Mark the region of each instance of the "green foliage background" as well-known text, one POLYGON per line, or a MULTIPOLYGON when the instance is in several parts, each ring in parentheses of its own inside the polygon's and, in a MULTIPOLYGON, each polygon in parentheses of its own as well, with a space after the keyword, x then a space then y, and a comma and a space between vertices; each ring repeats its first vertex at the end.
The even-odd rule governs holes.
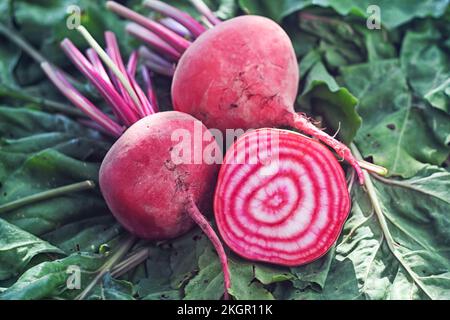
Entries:
MULTIPOLYGON (((448 167, 450 135, 450 13, 448 0, 353 1, 349 0, 210 0, 209 4, 223 20, 242 14, 256 14, 268 16, 280 23, 290 35, 300 63, 301 82, 296 108, 322 120, 323 126, 347 143, 353 142, 364 157, 388 168, 390 177, 384 179, 372 178, 374 191, 370 199, 364 187, 352 183, 353 209, 338 242, 324 257, 310 264, 295 268, 284 268, 245 261, 230 252, 230 262, 233 286, 230 293, 236 299, 450 299, 450 173, 448 167), (380 6, 382 29, 370 30, 366 27, 367 7, 373 4, 380 6)), ((49 189, 88 179, 96 181, 100 162, 112 141, 76 123, 74 109, 60 113, 43 100, 48 99, 68 104, 44 76, 37 63, 0 35, 0 205, 49 189)), ((61 196, 0 214, 0 299, 75 298, 81 290, 67 290, 67 266, 77 265, 82 269, 82 287, 86 286, 126 235, 108 211, 98 189, 61 196)), ((179 239, 161 243, 137 242, 130 254, 148 250, 149 258, 123 275, 107 274, 91 292, 88 299, 220 299, 223 285, 218 258, 206 238, 196 229, 179 239)), ((100 42, 104 30, 113 30, 118 34, 124 54, 128 54, 137 43, 123 32, 123 21, 105 10, 103 1, 74 0, 16 1, 0 1, 0 21, 4 26, 18 30, 45 58, 62 67, 81 80, 59 48, 59 42, 67 36, 81 48, 87 46, 78 35, 65 27, 66 7, 72 3, 82 8, 82 22, 100 42)), ((163 109, 170 109, 169 80, 157 77, 156 84, 163 109)), ((196 15, 188 1, 172 0, 167 2, 196 15)), ((79 88, 101 106, 99 96, 88 84, 79 88)), ((138 0, 126 4, 145 13, 138 0)))

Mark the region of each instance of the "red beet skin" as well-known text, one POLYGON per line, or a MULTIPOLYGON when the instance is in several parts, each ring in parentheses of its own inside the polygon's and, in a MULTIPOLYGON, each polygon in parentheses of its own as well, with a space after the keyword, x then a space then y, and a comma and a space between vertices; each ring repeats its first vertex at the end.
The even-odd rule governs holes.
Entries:
POLYGON ((209 128, 216 128, 223 131, 228 128, 240 128, 245 129, 286 124, 285 116, 286 112, 292 113, 298 89, 299 76, 297 60, 289 38, 282 28, 270 19, 257 16, 242 16, 220 23, 200 36, 183 55, 176 70, 172 87, 172 98, 175 109, 191 114, 200 120, 209 128))
POLYGON ((214 208, 216 221, 223 239, 233 251, 247 259, 289 266, 296 266, 310 262, 324 255, 337 239, 350 210, 350 198, 342 168, 332 153, 320 143, 304 136, 290 131, 274 129, 260 129, 241 136, 228 150, 221 168, 215 193, 214 208), (260 159, 266 159, 264 150, 270 150, 272 155, 278 155, 279 162, 265 163, 260 159), (278 135, 278 144, 274 146, 271 135, 278 135), (268 174, 270 168, 276 174, 268 174), (268 147, 267 141, 271 141, 272 145, 268 147))
MULTIPOLYGON (((171 156, 171 148, 180 142, 171 140, 171 135, 174 129, 186 129, 192 133, 194 129, 194 122, 200 123, 189 115, 178 112, 162 112, 142 119, 130 127, 116 142, 106 155, 100 170, 100 188, 109 208, 120 223, 130 232, 142 238, 156 240, 168 239, 176 237, 188 231, 195 223, 186 212, 186 204, 190 194, 196 204, 202 209, 206 209, 212 198, 211 186, 215 184, 218 168, 216 164, 208 165, 203 162, 199 164, 173 164, 171 156)), ((203 142, 203 148, 210 143, 203 142)), ((203 131, 207 130, 205 126, 201 125, 203 131)))

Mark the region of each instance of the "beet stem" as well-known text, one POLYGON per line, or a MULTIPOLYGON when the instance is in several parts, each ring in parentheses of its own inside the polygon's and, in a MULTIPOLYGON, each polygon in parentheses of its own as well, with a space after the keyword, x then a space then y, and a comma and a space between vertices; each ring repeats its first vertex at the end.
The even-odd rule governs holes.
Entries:
POLYGON ((179 23, 189 30, 195 37, 201 36, 200 35, 207 30, 196 20, 188 14, 172 6, 157 0, 148 0, 144 1, 144 6, 145 6, 171 18, 179 23))
POLYGON ((143 248, 131 254, 113 268, 111 272, 111 276, 115 278, 122 276, 142 263, 150 256, 150 253, 149 248, 143 248))
MULTIPOLYGON (((92 48, 88 48, 86 51, 86 55, 91 63, 96 72, 97 72, 109 86, 113 87, 113 84, 101 61, 96 52, 92 48)), ((112 110, 119 122, 126 124, 130 123, 130 122, 126 117, 126 115, 122 114, 122 113, 119 107, 116 107, 114 103, 110 106, 112 106, 112 110)), ((83 123, 85 124, 92 127, 92 124, 89 124, 86 122, 83 123)), ((109 94, 108 97, 109 99, 109 94)))
POLYGON ((17 200, 4 204, 0 206, 0 214, 14 210, 34 203, 65 195, 95 188, 95 183, 89 179, 85 181, 76 183, 52 189, 42 192, 27 196, 17 200))
POLYGON ((388 172, 387 168, 374 164, 364 160, 358 160, 358 164, 359 164, 361 168, 366 169, 366 170, 377 174, 381 176, 385 176, 389 173, 388 172))
POLYGON ((97 53, 103 61, 111 70, 119 80, 125 88, 135 104, 139 108, 137 109, 142 109, 142 105, 126 75, 123 74, 118 67, 114 62, 91 35, 84 26, 80 26, 76 28, 86 40, 89 44, 97 53))
POLYGON ((206 17, 211 24, 214 25, 220 24, 222 21, 216 17, 206 4, 201 0, 190 0, 190 1, 201 14, 206 17))
POLYGON ((224 296, 224 300, 229 300, 229 296, 228 291, 231 287, 230 273, 228 264, 227 257, 222 244, 220 240, 215 232, 212 228, 207 220, 204 216, 199 210, 191 194, 186 205, 186 209, 191 218, 192 218, 207 236, 213 245, 216 250, 219 257, 222 268, 224 279, 224 289, 225 287, 224 296))
MULTIPOLYGON (((107 47, 107 51, 112 60, 116 65, 124 77, 124 79, 128 80, 131 86, 139 101, 139 104, 134 103, 134 99, 126 89, 121 81, 115 81, 121 94, 128 103, 128 105, 134 106, 140 118, 144 117, 147 115, 154 113, 149 105, 149 103, 145 96, 143 96, 140 88, 135 81, 134 77, 130 76, 126 67, 125 66, 121 56, 118 43, 115 34, 109 31, 105 32, 105 36, 107 47)), ((130 58, 132 59, 132 55, 130 58)))
POLYGON ((171 18, 163 18, 159 20, 159 23, 163 25, 174 32, 186 39, 190 39, 193 38, 193 34, 185 27, 181 24, 175 20, 171 18))
POLYGON ((137 51, 135 49, 131 54, 128 60, 126 70, 127 68, 127 73, 128 73, 130 77, 135 77, 136 73, 137 66, 139 55, 137 51))
POLYGON ((89 117, 104 128, 108 133, 114 137, 118 137, 123 133, 123 128, 118 124, 107 116, 96 107, 70 84, 58 70, 53 68, 48 62, 43 62, 41 67, 51 81, 60 91, 67 98, 77 107, 80 109, 89 117))
POLYGON ((142 74, 143 80, 145 84, 147 93, 147 96, 151 103, 155 112, 159 112, 159 107, 156 94, 153 87, 151 78, 150 73, 147 67, 146 66, 142 66, 142 74))
MULTIPOLYGON (((421 279, 411 268, 409 264, 405 262, 404 256, 398 250, 399 246, 396 242, 391 233, 381 204, 375 187, 368 172, 364 171, 365 179, 365 183, 366 190, 384 236, 384 238, 388 247, 391 252, 413 281, 432 301, 433 295, 423 283, 421 279)), ((362 156, 357 148, 355 144, 352 143, 351 148, 356 157, 362 160, 362 156)), ((391 181, 388 179, 381 178, 374 176, 382 181, 391 181)))
POLYGON ((165 60, 155 53, 149 50, 145 47, 140 47, 139 51, 142 58, 143 58, 142 62, 152 71, 156 72, 156 73, 170 77, 174 76, 175 69, 174 65, 171 64, 165 60))
POLYGON ((149 45, 157 51, 167 56, 172 60, 177 61, 180 59, 181 55, 180 53, 167 43, 154 33, 147 29, 135 23, 129 23, 126 27, 126 31, 130 34, 149 45))
POLYGON ((313 137, 318 139, 336 151, 338 155, 348 162, 355 170, 358 176, 360 183, 363 184, 364 182, 364 176, 360 166, 357 161, 352 154, 349 148, 345 145, 318 128, 313 124, 304 116, 300 114, 294 113, 289 119, 289 125, 313 137))
POLYGON ((133 21, 139 24, 153 32, 181 53, 182 53, 190 46, 191 42, 185 39, 169 29, 162 25, 128 8, 113 1, 107 1, 106 6, 108 9, 123 17, 133 21))
POLYGON ((118 119, 123 121, 125 125, 130 125, 138 119, 134 113, 130 109, 126 101, 119 94, 111 83, 114 79, 106 80, 97 72, 95 68, 84 56, 69 39, 65 39, 60 43, 63 50, 69 58, 83 75, 89 80, 100 93, 104 99, 108 102, 113 109, 115 109, 114 113, 119 115, 118 119))

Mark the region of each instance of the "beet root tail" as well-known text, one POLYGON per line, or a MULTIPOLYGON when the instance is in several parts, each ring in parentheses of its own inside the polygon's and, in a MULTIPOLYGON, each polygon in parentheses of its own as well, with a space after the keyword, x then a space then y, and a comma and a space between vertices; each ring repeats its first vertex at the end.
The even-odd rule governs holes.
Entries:
POLYGON ((230 274, 227 257, 222 244, 220 240, 215 232, 212 228, 207 220, 204 216, 199 210, 192 197, 190 195, 186 205, 186 209, 189 215, 198 225, 207 236, 212 243, 219 257, 223 273, 224 279, 224 299, 229 300, 228 290, 231 286, 230 274))
POLYGON ((351 152, 351 151, 346 145, 332 137, 317 127, 312 123, 304 116, 300 114, 295 113, 291 119, 289 125, 319 140, 331 148, 341 157, 351 165, 355 170, 359 179, 359 181, 362 185, 364 181, 364 176, 361 168, 358 162, 351 152))

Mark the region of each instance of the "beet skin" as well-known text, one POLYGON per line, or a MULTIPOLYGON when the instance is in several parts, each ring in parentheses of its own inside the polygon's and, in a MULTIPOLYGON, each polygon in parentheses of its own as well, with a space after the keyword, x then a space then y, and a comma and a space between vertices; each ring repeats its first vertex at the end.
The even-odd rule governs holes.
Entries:
MULTIPOLYGON (((116 142, 107 154, 101 166, 100 173, 100 188, 108 206, 118 221, 130 232, 142 238, 156 240, 168 239, 176 237, 188 231, 195 223, 186 212, 186 204, 190 194, 201 210, 208 209, 212 201, 212 194, 216 179, 218 168, 216 164, 207 164, 203 161, 198 164, 176 164, 172 161, 171 152, 173 148, 180 141, 172 141, 172 134, 175 129, 185 129, 192 133, 194 129, 194 123, 200 124, 204 132, 208 129, 192 116, 173 111, 159 113, 143 118, 130 127, 116 142)), ((211 142, 202 142, 204 147, 211 142)))

